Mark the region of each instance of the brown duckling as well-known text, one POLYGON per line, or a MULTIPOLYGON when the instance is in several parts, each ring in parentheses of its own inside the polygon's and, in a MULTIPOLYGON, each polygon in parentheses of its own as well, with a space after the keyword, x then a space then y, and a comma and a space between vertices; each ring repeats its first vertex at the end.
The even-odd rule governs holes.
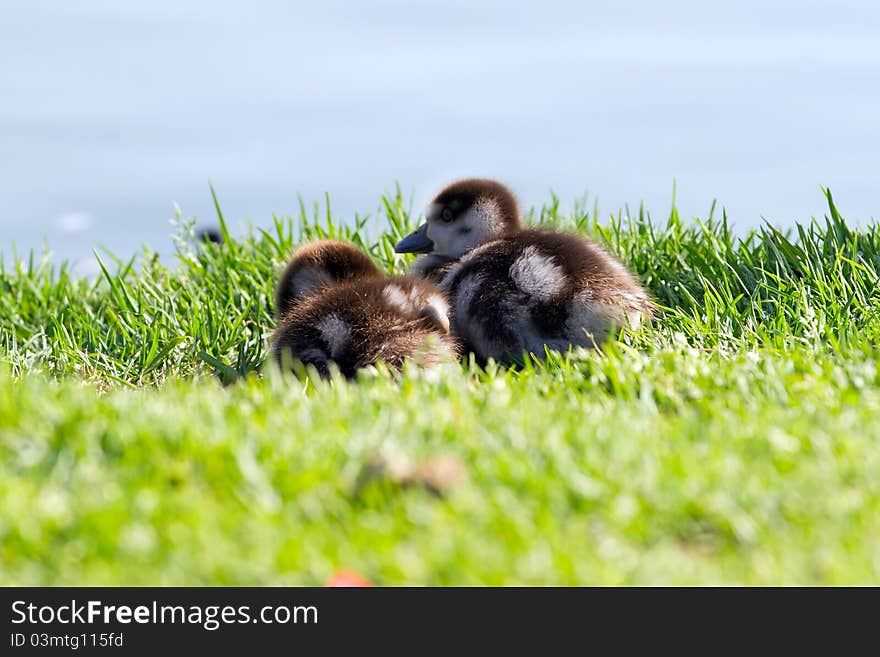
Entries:
POLYGON ((616 327, 636 328, 651 317, 652 301, 627 267, 594 243, 578 235, 546 229, 523 229, 516 197, 506 186, 489 179, 468 179, 451 184, 437 195, 426 211, 427 221, 395 246, 398 253, 425 253, 413 263, 413 273, 438 282, 451 301, 452 333, 482 359, 510 360, 528 351, 542 358, 545 346, 563 352, 572 346, 598 347, 616 327))
POLYGON ((448 305, 444 294, 431 282, 413 277, 383 278, 370 259, 353 246, 329 240, 311 243, 296 251, 281 277, 276 294, 277 328, 272 339, 272 352, 280 364, 288 352, 290 359, 313 365, 324 377, 329 374, 330 363, 334 363, 343 375, 350 378, 360 369, 382 361, 397 371, 410 359, 426 367, 457 357, 457 344, 449 334, 448 305))

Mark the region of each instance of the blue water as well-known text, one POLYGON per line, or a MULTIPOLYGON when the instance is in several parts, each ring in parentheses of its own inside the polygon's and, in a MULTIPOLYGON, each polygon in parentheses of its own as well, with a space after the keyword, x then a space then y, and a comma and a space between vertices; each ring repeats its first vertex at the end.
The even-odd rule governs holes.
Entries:
POLYGON ((880 215, 880 4, 865 0, 710 3, 704 2, 543 2, 522 6, 502 1, 263 2, 151 2, 2 0, 0 7, 0 249, 40 247, 44 239, 59 257, 86 258, 97 243, 127 255, 143 243, 168 251, 172 202, 205 224, 213 220, 208 181, 216 186, 227 218, 267 225, 273 213, 293 214, 298 193, 313 201, 329 191, 335 212, 342 217, 376 211, 380 194, 398 181, 419 207, 445 180, 473 173, 509 181, 526 205, 540 203, 554 190, 567 207, 586 193, 607 213, 643 201, 656 217, 667 213, 675 180, 682 214, 703 217, 716 197, 738 227, 750 227, 765 219, 784 226, 825 212, 819 185, 831 186, 845 215, 865 222, 880 215))

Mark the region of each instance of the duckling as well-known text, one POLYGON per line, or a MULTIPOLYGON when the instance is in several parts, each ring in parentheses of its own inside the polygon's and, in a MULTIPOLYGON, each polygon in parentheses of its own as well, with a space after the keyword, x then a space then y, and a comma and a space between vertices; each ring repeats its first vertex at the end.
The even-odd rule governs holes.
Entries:
POLYGON ((424 367, 457 358, 457 344, 449 334, 448 304, 442 292, 431 281, 410 277, 384 278, 367 256, 351 245, 328 240, 309 244, 296 251, 280 279, 276 293, 277 327, 272 339, 272 352, 281 365, 287 352, 294 359, 312 365, 324 376, 328 376, 330 363, 334 363, 345 377, 353 378, 359 369, 384 361, 392 369, 399 370, 406 360, 413 359, 424 367))
POLYGON ((423 253, 410 270, 415 274, 437 282, 450 298, 452 334, 481 359, 511 360, 526 351, 543 357, 545 346, 563 352, 572 346, 598 347, 616 326, 636 328, 651 317, 652 300, 625 266, 591 241, 574 234, 543 229, 524 229, 516 198, 508 188, 493 180, 467 179, 449 185, 436 196, 426 209, 426 222, 394 247, 398 253, 423 253))

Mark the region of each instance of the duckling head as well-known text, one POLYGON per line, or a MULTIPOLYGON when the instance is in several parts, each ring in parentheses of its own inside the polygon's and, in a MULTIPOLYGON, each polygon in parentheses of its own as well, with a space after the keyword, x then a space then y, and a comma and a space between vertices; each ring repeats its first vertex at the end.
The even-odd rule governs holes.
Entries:
POLYGON ((519 230, 522 226, 517 200, 512 192, 504 185, 493 180, 472 178, 459 181, 447 186, 435 197, 426 210, 426 222, 395 245, 397 253, 427 253, 444 259, 455 260, 473 248, 485 242, 519 230))

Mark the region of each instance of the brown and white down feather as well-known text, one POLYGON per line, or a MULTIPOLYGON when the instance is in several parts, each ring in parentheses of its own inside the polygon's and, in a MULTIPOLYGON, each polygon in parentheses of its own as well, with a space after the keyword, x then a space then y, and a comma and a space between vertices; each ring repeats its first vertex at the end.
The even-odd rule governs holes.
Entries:
POLYGON ((351 244, 335 240, 319 240, 302 245, 293 253, 276 286, 275 305, 275 313, 276 321, 301 300, 317 292, 323 287, 363 279, 380 279, 382 275, 377 267, 367 255, 351 244))

